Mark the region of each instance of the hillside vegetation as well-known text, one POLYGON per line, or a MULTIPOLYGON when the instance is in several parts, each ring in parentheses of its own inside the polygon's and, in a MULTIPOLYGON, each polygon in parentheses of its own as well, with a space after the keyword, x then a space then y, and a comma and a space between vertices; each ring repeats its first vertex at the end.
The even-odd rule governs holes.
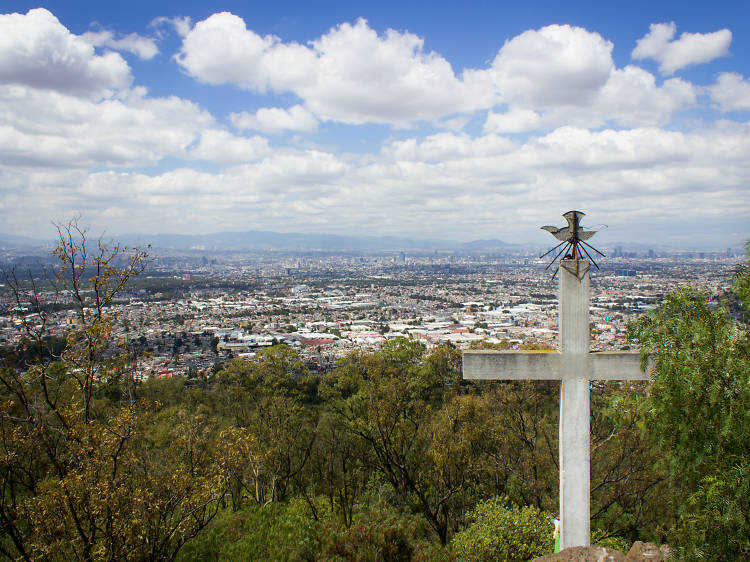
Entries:
MULTIPOLYGON (((461 381, 461 352, 445 345, 428 350, 414 339, 394 339, 377 352, 353 352, 324 376, 312 375, 291 347, 273 346, 252 361, 234 360, 201 385, 186 387, 184 379, 133 380, 134 356, 105 354, 113 334, 107 304, 143 266, 144 253, 120 248, 86 248, 85 235, 68 225, 55 252, 63 265, 56 283, 76 296, 79 320, 62 343, 45 338, 44 315, 21 317, 27 338, 24 350, 4 349, 0 377, 0 475, 4 492, 0 509, 0 552, 12 560, 375 560, 526 559, 552 550, 552 516, 557 516, 557 383, 469 383, 461 381), (94 266, 94 277, 82 273, 94 266)), ((705 296, 684 288, 631 327, 631 339, 656 362, 653 384, 598 383, 591 386, 592 530, 601 544, 628 545, 636 540, 669 541, 682 558, 738 560, 750 557, 750 443, 750 396, 747 318, 750 275, 746 268, 736 273, 734 303, 711 309, 705 296)), ((15 285, 19 299, 35 300, 15 285)))

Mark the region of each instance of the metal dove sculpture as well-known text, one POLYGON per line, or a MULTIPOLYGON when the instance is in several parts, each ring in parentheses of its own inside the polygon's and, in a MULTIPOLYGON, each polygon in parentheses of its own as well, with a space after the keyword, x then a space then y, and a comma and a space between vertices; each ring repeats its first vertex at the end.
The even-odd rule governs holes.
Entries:
MULTIPOLYGON (((587 247, 603 257, 604 254, 586 242, 598 231, 590 230, 585 232, 579 223, 585 213, 573 210, 565 213, 562 216, 566 219, 568 226, 560 228, 547 225, 540 228, 549 232, 562 242, 544 254, 539 258, 541 259, 562 246, 563 247, 548 265, 545 269, 548 269, 562 254, 564 259, 584 259, 584 253, 597 269, 599 268, 595 261, 586 249, 587 247)), ((559 269, 559 265, 552 277, 555 277, 559 269)))

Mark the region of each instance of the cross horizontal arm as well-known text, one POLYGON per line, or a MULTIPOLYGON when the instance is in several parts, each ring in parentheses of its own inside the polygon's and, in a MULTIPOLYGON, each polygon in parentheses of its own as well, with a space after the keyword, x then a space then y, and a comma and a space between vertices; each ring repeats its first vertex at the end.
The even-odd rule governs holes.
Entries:
POLYGON ((559 380, 563 377, 562 364, 562 354, 557 352, 490 351, 471 350, 463 352, 463 379, 495 380, 559 380))
POLYGON ((648 364, 645 372, 641 369, 639 352, 625 351, 611 351, 609 352, 597 352, 589 353, 587 357, 590 365, 589 378, 592 380, 650 380, 651 366, 652 365, 648 364))
POLYGON ((644 373, 640 368, 640 353, 625 351, 578 354, 554 352, 501 351, 471 350, 463 352, 463 378, 479 380, 560 380, 572 378, 585 377, 591 380, 649 380, 649 369, 644 373))

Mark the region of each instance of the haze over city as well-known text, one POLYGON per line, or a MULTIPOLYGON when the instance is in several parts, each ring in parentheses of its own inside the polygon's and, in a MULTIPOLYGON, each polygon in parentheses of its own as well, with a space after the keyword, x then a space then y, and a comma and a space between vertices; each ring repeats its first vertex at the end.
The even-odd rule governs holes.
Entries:
POLYGON ((494 238, 513 243, 550 243, 540 225, 564 223, 559 215, 571 209, 585 210, 584 226, 608 225, 597 241, 722 248, 739 247, 749 234, 750 75, 748 23, 742 2, 703 5, 636 2, 621 6, 542 2, 526 7, 475 2, 420 5, 383 2, 245 4, 231 1, 213 6, 192 2, 117 5, 83 2, 10 2, 4 3, 0 20, 0 232, 53 239, 52 221, 80 215, 93 232, 198 234, 249 230, 470 240, 494 238))

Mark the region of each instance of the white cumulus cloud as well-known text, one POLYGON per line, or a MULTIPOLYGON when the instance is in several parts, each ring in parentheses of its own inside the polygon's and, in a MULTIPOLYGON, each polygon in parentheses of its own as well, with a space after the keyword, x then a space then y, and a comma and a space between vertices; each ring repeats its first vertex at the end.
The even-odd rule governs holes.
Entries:
POLYGON ((496 85, 504 101, 538 108, 565 105, 581 105, 594 96, 606 83, 614 67, 611 55, 613 44, 605 40, 597 33, 593 33, 581 28, 567 25, 551 25, 537 30, 527 31, 506 42, 492 62, 492 72, 496 85))
POLYGON ((488 113, 483 129, 485 132, 496 133, 517 133, 538 130, 545 128, 545 120, 536 110, 515 106, 511 106, 508 111, 501 113, 496 113, 491 110, 488 113))
MULTIPOLYGON (((725 119, 691 128, 691 121, 673 123, 672 115, 705 101, 705 92, 720 111, 750 110, 750 81, 738 73, 721 73, 712 87, 700 88, 681 78, 660 79, 633 63, 618 69, 612 58, 613 44, 596 32, 559 24, 525 32, 506 41, 485 68, 455 70, 441 54, 426 51, 423 39, 406 31, 375 32, 364 20, 338 25, 309 43, 299 44, 251 31, 237 15, 218 13, 194 25, 184 19, 155 19, 153 36, 173 25, 184 39, 176 60, 183 72, 210 84, 228 84, 257 93, 284 93, 282 98, 248 95, 248 105, 229 115, 229 129, 197 102, 173 96, 149 97, 145 87, 131 88, 130 68, 117 52, 99 56, 93 45, 66 30, 46 9, 0 17, 0 217, 6 228, 36 236, 49 219, 80 214, 111 232, 203 232, 257 228, 280 231, 358 232, 466 239, 497 237, 520 242, 549 241, 539 227, 570 208, 583 208, 593 222, 607 222, 619 239, 655 240, 672 233, 695 234, 689 225, 713 216, 717 236, 735 236, 725 246, 745 238, 750 207, 750 125, 725 119), (422 128, 384 132, 384 128, 320 127, 325 121, 390 124, 396 128, 424 120, 441 132, 424 137, 422 128), (297 134, 269 140, 262 134, 317 132, 315 149, 304 150, 290 146, 313 146, 297 134), (481 117, 480 111, 488 113, 483 133, 470 132, 481 117), (330 147, 351 142, 345 155, 330 147), (380 142, 371 131, 392 136, 380 142)), ((653 38, 642 49, 659 58, 676 43, 673 29, 652 28, 653 38)), ((88 40, 108 50, 125 37, 106 34, 88 40)), ((683 48, 680 61, 697 60, 683 48)))
POLYGON ((490 81, 469 73, 465 82, 456 77, 450 64, 438 54, 424 52, 422 39, 413 34, 389 30, 382 36, 368 26, 365 20, 341 24, 307 46, 294 43, 285 43, 275 36, 262 36, 248 29, 241 17, 224 12, 197 23, 185 37, 176 60, 188 74, 208 84, 231 84, 257 92, 293 92, 304 100, 306 108, 320 118, 358 124, 367 122, 405 124, 420 120, 434 120, 442 116, 491 104, 494 100, 490 81))
POLYGON ((115 34, 111 30, 89 31, 80 36, 82 40, 96 47, 107 47, 116 50, 129 52, 134 54, 142 60, 150 60, 159 52, 155 41, 151 38, 141 36, 136 33, 132 33, 118 39, 115 38, 115 34))
POLYGON ((129 67, 123 58, 115 52, 96 55, 93 46, 80 37, 70 33, 57 19, 54 15, 44 8, 30 10, 26 15, 16 13, 0 15, 0 84, 17 84, 87 96, 101 96, 129 86, 132 80, 129 67))
POLYGON ((611 124, 622 126, 652 126, 667 123, 674 112, 691 107, 696 103, 696 90, 690 83, 677 79, 671 79, 658 86, 654 76, 640 67, 629 65, 621 69, 616 68, 611 55, 613 44, 597 34, 578 27, 551 25, 536 31, 527 31, 505 43, 493 62, 491 71, 501 97, 507 105, 504 111, 490 109, 483 130, 490 133, 513 133, 549 130, 566 125, 595 128, 611 124))
POLYGON ((489 111, 483 130, 490 133, 513 133, 549 130, 566 125, 574 125, 580 127, 596 128, 610 124, 629 127, 656 126, 668 123, 673 113, 694 106, 697 100, 696 88, 692 84, 676 78, 666 80, 660 87, 652 74, 638 67, 630 65, 622 69, 612 68, 607 80, 601 87, 575 104, 546 106, 526 105, 519 103, 511 104, 505 112, 489 111))
POLYGON ((739 73, 723 73, 718 76, 716 83, 708 88, 709 93, 712 101, 718 104, 720 111, 724 112, 750 110, 750 80, 744 79, 739 73))
POLYGON ((473 80, 463 81, 456 76, 449 62, 436 53, 423 51, 423 40, 414 34, 388 30, 382 37, 368 26, 366 21, 360 19, 354 24, 343 23, 312 43, 317 59, 315 78, 302 84, 295 90, 305 101, 308 108, 322 118, 354 123, 371 122, 405 124, 419 120, 432 120, 444 115, 474 109, 494 102, 493 93, 484 89, 473 80))
POLYGON ((149 23, 149 27, 153 28, 160 39, 164 34, 164 27, 171 28, 181 37, 185 37, 192 27, 191 18, 187 16, 180 16, 172 17, 160 16, 155 18, 149 23))
POLYGON ((567 124, 598 127, 609 123, 626 126, 648 126, 668 122, 673 113, 696 103, 692 86, 683 80, 657 85, 653 75, 633 65, 618 70, 612 58, 613 44, 597 33, 569 25, 551 25, 514 36, 501 47, 488 68, 463 70, 458 76, 448 61, 437 53, 425 51, 423 39, 411 33, 390 30, 380 35, 363 20, 338 25, 307 45, 287 43, 272 35, 262 36, 249 29, 242 18, 226 12, 213 15, 195 25, 184 38, 177 61, 186 72, 197 79, 212 84, 231 84, 254 92, 295 93, 303 102, 289 109, 267 108, 233 114, 230 120, 236 127, 274 133, 284 130, 314 131, 316 121, 335 121, 354 124, 383 123, 404 127, 423 120, 441 128, 460 130, 467 122, 465 116, 482 109, 489 110, 485 132, 508 133, 550 129, 567 124))
POLYGON ((292 90, 299 82, 305 82, 313 79, 315 56, 308 48, 295 43, 283 44, 279 38, 270 35, 263 37, 247 28, 243 19, 228 12, 215 13, 205 20, 199 22, 185 35, 180 52, 176 56, 177 62, 192 76, 201 81, 211 84, 235 84, 243 88, 261 92, 271 90, 279 92, 292 90))
POLYGON ((107 166, 124 167, 156 164, 166 156, 189 158, 189 149, 198 141, 200 132, 216 127, 214 118, 194 103, 174 97, 162 98, 148 98, 142 88, 127 92, 120 98, 95 101, 52 91, 12 85, 0 87, 0 164, 17 167, 32 166, 66 168, 81 168, 107 166))
POLYGON ((631 54, 632 59, 643 59, 650 58, 660 63, 659 70, 664 75, 670 75, 680 69, 690 65, 709 62, 714 59, 728 54, 732 38, 731 30, 725 29, 710 33, 682 33, 677 41, 673 39, 676 32, 676 26, 675 22, 650 24, 650 32, 638 40, 631 54))
MULTIPOLYGON (((750 125, 724 122, 690 133, 663 130, 653 127, 595 131, 569 126, 518 142, 498 135, 471 136, 444 132, 427 137, 394 141, 364 162, 346 162, 331 152, 274 148, 265 157, 212 172, 180 168, 150 175, 130 170, 90 171, 35 167, 30 169, 0 165, 1 201, 15 212, 8 215, 7 227, 29 233, 28 216, 61 217, 79 210, 94 224, 104 224, 112 232, 204 232, 258 228, 278 231, 395 233, 422 237, 472 239, 494 236, 516 242, 549 242, 538 227, 569 208, 583 208, 591 221, 609 223, 611 236, 646 242, 657 238, 662 242, 711 216, 726 224, 746 225, 750 202, 746 181, 750 170, 746 155, 750 149, 750 125)), ((724 247, 740 240, 724 241, 724 247)))
POLYGON ((232 113, 229 117, 230 121, 235 128, 242 130, 255 130, 272 134, 278 134, 285 130, 304 132, 315 132, 318 127, 318 121, 312 113, 300 105, 296 105, 287 109, 281 108, 260 108, 254 113, 244 112, 232 113))
POLYGON ((226 131, 218 129, 211 129, 201 132, 199 144, 188 152, 191 157, 203 159, 223 164, 234 163, 243 163, 257 160, 272 153, 267 139, 259 136, 248 138, 235 136, 226 131))

